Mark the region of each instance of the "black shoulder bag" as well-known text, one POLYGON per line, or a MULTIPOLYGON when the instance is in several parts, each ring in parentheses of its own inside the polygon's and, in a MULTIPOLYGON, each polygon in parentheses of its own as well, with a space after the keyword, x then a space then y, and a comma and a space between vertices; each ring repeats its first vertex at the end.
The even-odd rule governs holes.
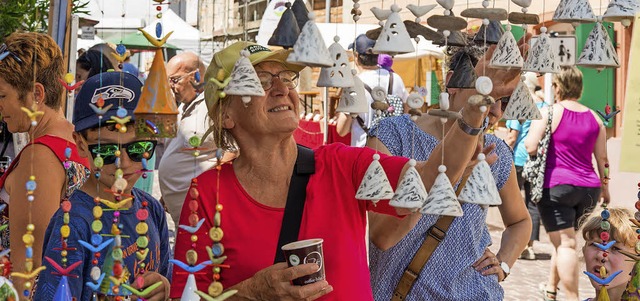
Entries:
POLYGON ((298 240, 298 236, 306 197, 306 188, 310 177, 315 171, 315 162, 314 153, 311 149, 298 145, 298 155, 291 178, 282 224, 275 255, 274 263, 285 262, 284 254, 280 249, 284 245, 298 240))

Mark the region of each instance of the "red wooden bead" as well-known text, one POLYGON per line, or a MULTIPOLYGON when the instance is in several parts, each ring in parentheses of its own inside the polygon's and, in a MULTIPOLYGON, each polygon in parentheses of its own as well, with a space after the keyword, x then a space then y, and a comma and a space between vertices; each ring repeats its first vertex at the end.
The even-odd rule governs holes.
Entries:
POLYGON ((189 201, 189 207, 192 212, 197 212, 198 208, 198 202, 194 200, 190 200, 192 201, 189 201))
POLYGON ((142 204, 142 206, 146 207, 147 205, 148 207, 148 202, 147 201, 143 201, 142 204))
POLYGON ((640 210, 640 200, 635 203, 635 208, 638 210, 640 210))
POLYGON ((602 256, 605 257, 609 256, 608 255, 608 253, 607 252, 603 252, 602 256))
POLYGON ((61 203, 61 208, 63 211, 64 212, 69 212, 72 206, 72 204, 68 201, 66 200, 61 203))
POLYGON ((600 237, 603 241, 604 242, 608 241, 609 239, 609 233, 607 232, 601 232, 600 237))
POLYGON ((220 274, 217 274, 217 273, 213 275, 214 280, 219 280, 220 278, 220 274))
POLYGON ((157 7, 156 5, 156 10, 159 11, 163 10, 162 9, 162 7, 158 5, 157 7))
POLYGON ((98 260, 94 260, 96 259, 92 260, 92 264, 95 265, 99 264, 98 263, 98 260))

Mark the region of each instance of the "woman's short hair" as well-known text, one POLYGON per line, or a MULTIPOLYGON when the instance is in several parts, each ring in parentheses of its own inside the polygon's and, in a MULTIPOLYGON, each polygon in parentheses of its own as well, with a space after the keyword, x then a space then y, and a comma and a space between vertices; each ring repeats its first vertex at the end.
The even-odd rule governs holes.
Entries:
POLYGON ((94 50, 88 50, 81 55, 76 61, 77 65, 88 72, 87 78, 89 78, 100 73, 106 72, 110 69, 114 69, 113 66, 107 57, 102 53, 98 51, 94 50))
POLYGON ((20 99, 23 103, 28 92, 32 92, 34 88, 34 80, 44 86, 45 92, 44 104, 49 107, 56 110, 60 108, 63 88, 59 80, 64 76, 62 52, 54 40, 49 36, 45 34, 28 32, 14 32, 4 40, 8 50, 12 52, 20 58, 22 62, 8 57, 0 62, 0 77, 17 90, 20 99))
MULTIPOLYGON (((636 235, 637 235, 632 223, 629 220, 635 218, 629 209, 610 207, 609 210, 610 216, 608 220, 610 227, 608 231, 610 235, 610 240, 614 240, 630 247, 634 247, 637 240, 636 235)), ((600 235, 603 230, 601 226, 603 219, 600 214, 601 210, 594 210, 592 213, 584 217, 581 223, 581 229, 582 237, 587 241, 600 241, 600 235)))
POLYGON ((573 66, 567 67, 566 66, 561 68, 561 72, 553 75, 553 81, 552 81, 558 90, 557 94, 561 98, 557 101, 568 99, 578 99, 582 96, 583 82, 583 76, 581 71, 577 67, 573 66))
POLYGON ((369 53, 361 54, 357 53, 357 60, 359 65, 364 66, 377 66, 378 62, 378 54, 369 53))

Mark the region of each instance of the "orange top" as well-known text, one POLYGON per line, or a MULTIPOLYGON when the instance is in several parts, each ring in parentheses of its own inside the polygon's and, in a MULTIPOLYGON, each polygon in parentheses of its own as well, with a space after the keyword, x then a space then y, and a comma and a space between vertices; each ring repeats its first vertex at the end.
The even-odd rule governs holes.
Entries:
POLYGON ((138 104, 133 114, 143 114, 147 113, 164 114, 178 114, 178 109, 173 95, 170 89, 168 78, 166 72, 162 49, 163 48, 157 48, 153 62, 150 69, 149 75, 143 87, 141 96, 138 104))

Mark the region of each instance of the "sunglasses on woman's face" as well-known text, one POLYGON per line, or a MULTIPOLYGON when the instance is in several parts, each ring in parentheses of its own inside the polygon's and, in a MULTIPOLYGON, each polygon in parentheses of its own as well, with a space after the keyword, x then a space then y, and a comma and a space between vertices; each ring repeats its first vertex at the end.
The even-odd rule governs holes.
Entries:
POLYGON ((103 160, 105 165, 112 164, 116 162, 116 157, 115 153, 122 148, 125 149, 130 159, 135 162, 141 162, 144 157, 145 153, 149 153, 147 160, 151 158, 155 149, 157 142, 153 140, 144 140, 142 141, 136 141, 125 144, 94 144, 88 145, 88 148, 94 158, 99 155, 103 160))
POLYGON ((500 98, 499 99, 501 106, 501 110, 504 112, 509 103, 510 99, 510 97, 508 96, 500 98))

